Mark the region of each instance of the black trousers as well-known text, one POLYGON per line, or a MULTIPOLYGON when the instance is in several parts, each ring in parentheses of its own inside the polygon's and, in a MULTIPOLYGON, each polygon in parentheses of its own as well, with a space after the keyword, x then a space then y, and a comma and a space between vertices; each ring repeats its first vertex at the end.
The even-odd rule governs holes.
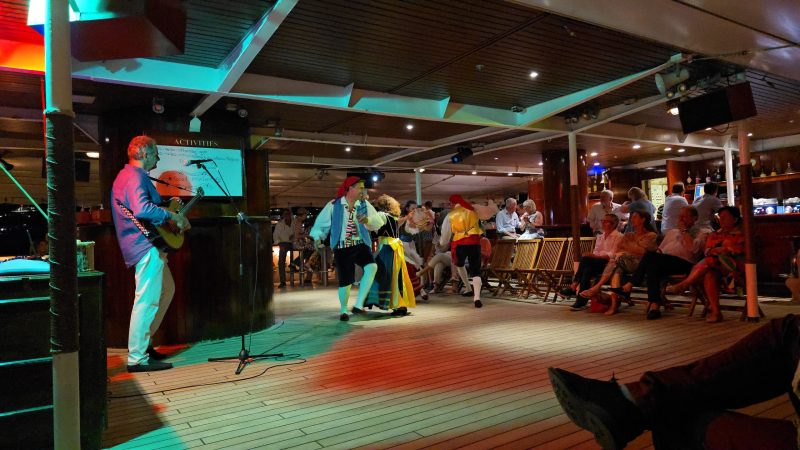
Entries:
POLYGON ((793 392, 792 381, 800 359, 800 321, 797 316, 789 315, 780 319, 774 319, 726 349, 686 365, 643 374, 639 382, 627 385, 636 398, 653 432, 654 445, 657 449, 670 448, 742 449, 767 448, 796 448, 796 428, 790 421, 752 417, 729 411, 745 407, 788 394, 797 411, 799 402, 793 392))
POLYGON ((648 301, 654 303, 662 303, 660 286, 663 280, 673 275, 689 274, 693 267, 693 263, 676 256, 651 251, 646 253, 641 260, 631 280, 633 286, 640 286, 646 279, 647 287, 648 301))
POLYGON ((608 263, 608 259, 599 258, 591 256, 582 256, 574 279, 579 282, 579 288, 578 292, 588 289, 593 285, 592 281, 594 277, 599 276, 603 271, 608 263))

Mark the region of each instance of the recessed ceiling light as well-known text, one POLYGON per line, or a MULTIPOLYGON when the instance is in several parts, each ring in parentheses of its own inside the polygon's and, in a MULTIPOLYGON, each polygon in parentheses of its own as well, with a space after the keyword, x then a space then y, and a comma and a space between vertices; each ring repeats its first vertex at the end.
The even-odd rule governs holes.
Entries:
POLYGON ((668 110, 669 114, 673 115, 674 116, 679 114, 679 110, 677 107, 673 107, 668 110))
POLYGON ((511 176, 513 176, 513 174, 514 173, 510 172, 506 175, 511 176))
POLYGON ((598 152, 591 152, 590 155, 591 156, 593 157, 598 156, 598 152))
POLYGON ((684 148, 680 148, 676 151, 679 153, 682 153, 686 151, 684 148))
POLYGON ((635 150, 637 150, 641 148, 641 145, 637 143, 638 144, 633 144, 632 148, 635 150))
POLYGON ((110 142, 110 138, 106 137, 105 137, 104 141, 106 142, 104 143, 108 143, 110 142))
POLYGON ((594 166, 598 166, 601 164, 598 162, 594 162, 593 164, 594 166))
POLYGON ((543 166, 543 162, 539 162, 538 164, 539 166, 543 166))
POLYGON ((713 130, 711 129, 713 128, 709 127, 704 130, 708 131, 713 130))
POLYGON ((749 137, 751 137, 754 135, 752 134, 754 133, 751 132, 747 133, 748 138, 749 137))
POLYGON ((414 129, 414 125, 410 123, 409 123, 405 125, 406 129, 410 131, 414 129))
POLYGON ((100 157, 100 153, 98 152, 87 152, 86 155, 89 158, 97 159, 100 157))
POLYGON ((426 169, 424 168, 420 168, 419 171, 421 173, 425 172, 426 169))
POLYGON ((499 157, 495 157, 492 159, 496 160, 499 160, 499 157))
POLYGON ((672 150, 672 148, 670 147, 665 147, 664 150, 666 152, 668 152, 672 150))
POLYGON ((478 171, 474 170, 470 173, 473 175, 477 175, 477 172, 478 171))
POLYGON ((344 148, 346 149, 344 150, 347 152, 349 152, 353 149, 349 146, 348 146, 344 148))
POLYGON ((532 71, 529 73, 529 77, 532 79, 536 79, 538 76, 539 75, 538 72, 534 71, 532 71))

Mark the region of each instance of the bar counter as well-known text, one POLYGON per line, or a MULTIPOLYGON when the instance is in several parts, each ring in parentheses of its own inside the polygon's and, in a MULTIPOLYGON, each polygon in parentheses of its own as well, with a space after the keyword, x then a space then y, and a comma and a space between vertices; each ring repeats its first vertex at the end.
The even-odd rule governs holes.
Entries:
MULTIPOLYGON (((154 345, 191 343, 202 340, 226 338, 246 333, 250 327, 250 315, 253 310, 253 331, 261 330, 275 323, 272 301, 271 226, 268 217, 249 217, 254 229, 244 223, 241 228, 243 264, 241 277, 239 266, 239 235, 236 217, 229 217, 191 218, 192 229, 187 233, 183 247, 168 255, 169 266, 175 281, 176 291, 163 323, 154 337, 154 345), (256 267, 256 234, 260 234, 258 249, 259 259, 256 267)), ((79 239, 87 241, 95 241, 95 269, 105 273, 103 302, 106 342, 108 347, 126 348, 129 321, 135 286, 133 268, 126 268, 118 245, 113 224, 108 223, 79 224, 79 239)))

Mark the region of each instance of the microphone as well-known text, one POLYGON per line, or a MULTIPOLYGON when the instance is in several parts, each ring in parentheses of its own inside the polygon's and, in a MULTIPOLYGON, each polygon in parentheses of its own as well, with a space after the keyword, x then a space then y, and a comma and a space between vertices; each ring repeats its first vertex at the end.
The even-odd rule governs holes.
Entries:
POLYGON ((212 162, 213 162, 213 159, 195 159, 193 160, 185 160, 184 162, 184 166, 189 166, 197 164, 198 165, 203 163, 212 162))

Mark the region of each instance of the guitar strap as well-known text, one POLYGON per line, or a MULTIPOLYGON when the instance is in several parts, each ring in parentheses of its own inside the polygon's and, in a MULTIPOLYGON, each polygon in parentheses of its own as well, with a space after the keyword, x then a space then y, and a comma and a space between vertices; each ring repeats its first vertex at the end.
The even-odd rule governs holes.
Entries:
POLYGON ((116 203, 121 209, 125 215, 125 216, 129 218, 148 240, 152 240, 153 234, 137 219, 129 208, 128 208, 117 199, 115 199, 116 203))

